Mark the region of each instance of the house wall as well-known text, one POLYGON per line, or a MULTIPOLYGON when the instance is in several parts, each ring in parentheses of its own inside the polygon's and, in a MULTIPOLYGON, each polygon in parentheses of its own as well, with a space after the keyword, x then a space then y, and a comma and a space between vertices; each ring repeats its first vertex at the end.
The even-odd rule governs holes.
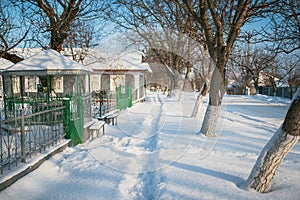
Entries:
POLYGON ((133 97, 133 101, 135 101, 145 97, 145 93, 144 84, 145 76, 143 73, 137 72, 126 72, 128 73, 118 74, 92 74, 91 77, 91 92, 99 91, 100 90, 104 90, 110 93, 115 93, 116 91, 116 87, 120 85, 127 85, 132 87, 133 97), (109 76, 109 80, 107 80, 108 78, 109 76))
POLYGON ((95 91, 100 90, 101 87, 100 86, 101 76, 99 75, 91 75, 90 78, 90 84, 91 92, 95 91))

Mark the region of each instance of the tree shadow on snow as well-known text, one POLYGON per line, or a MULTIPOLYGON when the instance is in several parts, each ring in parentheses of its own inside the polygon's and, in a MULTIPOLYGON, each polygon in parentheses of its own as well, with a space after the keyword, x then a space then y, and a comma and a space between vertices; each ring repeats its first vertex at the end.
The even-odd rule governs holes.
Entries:
POLYGON ((238 186, 240 184, 246 181, 243 178, 226 173, 214 170, 192 165, 184 163, 174 162, 170 164, 173 166, 190 171, 191 171, 203 174, 214 177, 222 179, 233 183, 238 186))

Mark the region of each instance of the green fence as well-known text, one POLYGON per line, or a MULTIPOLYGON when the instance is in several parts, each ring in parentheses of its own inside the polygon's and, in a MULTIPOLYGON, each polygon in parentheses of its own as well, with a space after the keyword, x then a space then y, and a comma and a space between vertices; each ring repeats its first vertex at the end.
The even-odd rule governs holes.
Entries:
MULTIPOLYGON (((66 135, 66 139, 71 139, 74 146, 80 143, 84 143, 84 114, 89 115, 92 113, 84 113, 85 111, 85 107, 87 108, 90 106, 86 104, 84 108, 83 102, 86 98, 82 96, 68 96, 64 97, 58 98, 49 102, 47 102, 43 99, 19 99, 13 98, 15 99, 10 99, 6 98, 4 106, 4 112, 0 114, 2 119, 13 119, 17 117, 21 116, 21 111, 24 115, 33 114, 44 111, 45 112, 52 109, 57 107, 64 106, 65 110, 64 115, 64 127, 66 135)), ((36 125, 37 123, 42 124, 48 124, 53 122, 47 118, 37 119, 36 117, 34 120, 36 125)))

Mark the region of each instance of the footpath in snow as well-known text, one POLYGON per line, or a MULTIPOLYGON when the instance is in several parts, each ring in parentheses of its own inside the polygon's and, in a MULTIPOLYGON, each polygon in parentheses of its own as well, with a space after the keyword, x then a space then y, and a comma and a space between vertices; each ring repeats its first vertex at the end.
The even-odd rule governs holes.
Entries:
POLYGON ((225 96, 217 130, 218 138, 209 138, 197 133, 201 125, 207 102, 202 105, 199 118, 195 119, 190 117, 196 97, 194 93, 185 93, 180 102, 177 97, 168 98, 160 93, 148 93, 147 100, 143 103, 139 103, 124 111, 119 116, 117 126, 106 125, 106 135, 75 147, 70 147, 48 160, 36 170, 21 179, 0 193, 0 199, 146 199, 297 199, 300 195, 300 187, 299 183, 300 173, 300 147, 298 143, 282 164, 272 183, 271 192, 263 194, 243 190, 236 186, 246 180, 262 148, 282 122, 286 113, 288 106, 287 100, 262 96, 225 96))

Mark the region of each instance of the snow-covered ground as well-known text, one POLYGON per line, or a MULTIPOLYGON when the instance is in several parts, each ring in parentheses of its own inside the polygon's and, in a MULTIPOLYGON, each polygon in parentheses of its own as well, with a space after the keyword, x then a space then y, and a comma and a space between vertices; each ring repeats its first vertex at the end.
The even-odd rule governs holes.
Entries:
POLYGON ((190 118, 196 94, 186 92, 182 101, 177 101, 176 97, 169 98, 161 94, 148 92, 147 102, 136 104, 131 108, 121 112, 117 126, 106 125, 106 135, 75 147, 70 147, 43 163, 39 168, 22 178, 0 193, 0 199, 131 199, 290 199, 299 199, 300 195, 300 148, 299 144, 290 152, 280 167, 272 183, 270 192, 262 194, 241 189, 237 187, 246 180, 262 148, 282 122, 287 111, 289 101, 284 99, 261 96, 224 96, 221 116, 218 126, 218 138, 207 138, 198 133, 204 115, 206 100, 201 108, 201 116, 197 119, 190 118))

